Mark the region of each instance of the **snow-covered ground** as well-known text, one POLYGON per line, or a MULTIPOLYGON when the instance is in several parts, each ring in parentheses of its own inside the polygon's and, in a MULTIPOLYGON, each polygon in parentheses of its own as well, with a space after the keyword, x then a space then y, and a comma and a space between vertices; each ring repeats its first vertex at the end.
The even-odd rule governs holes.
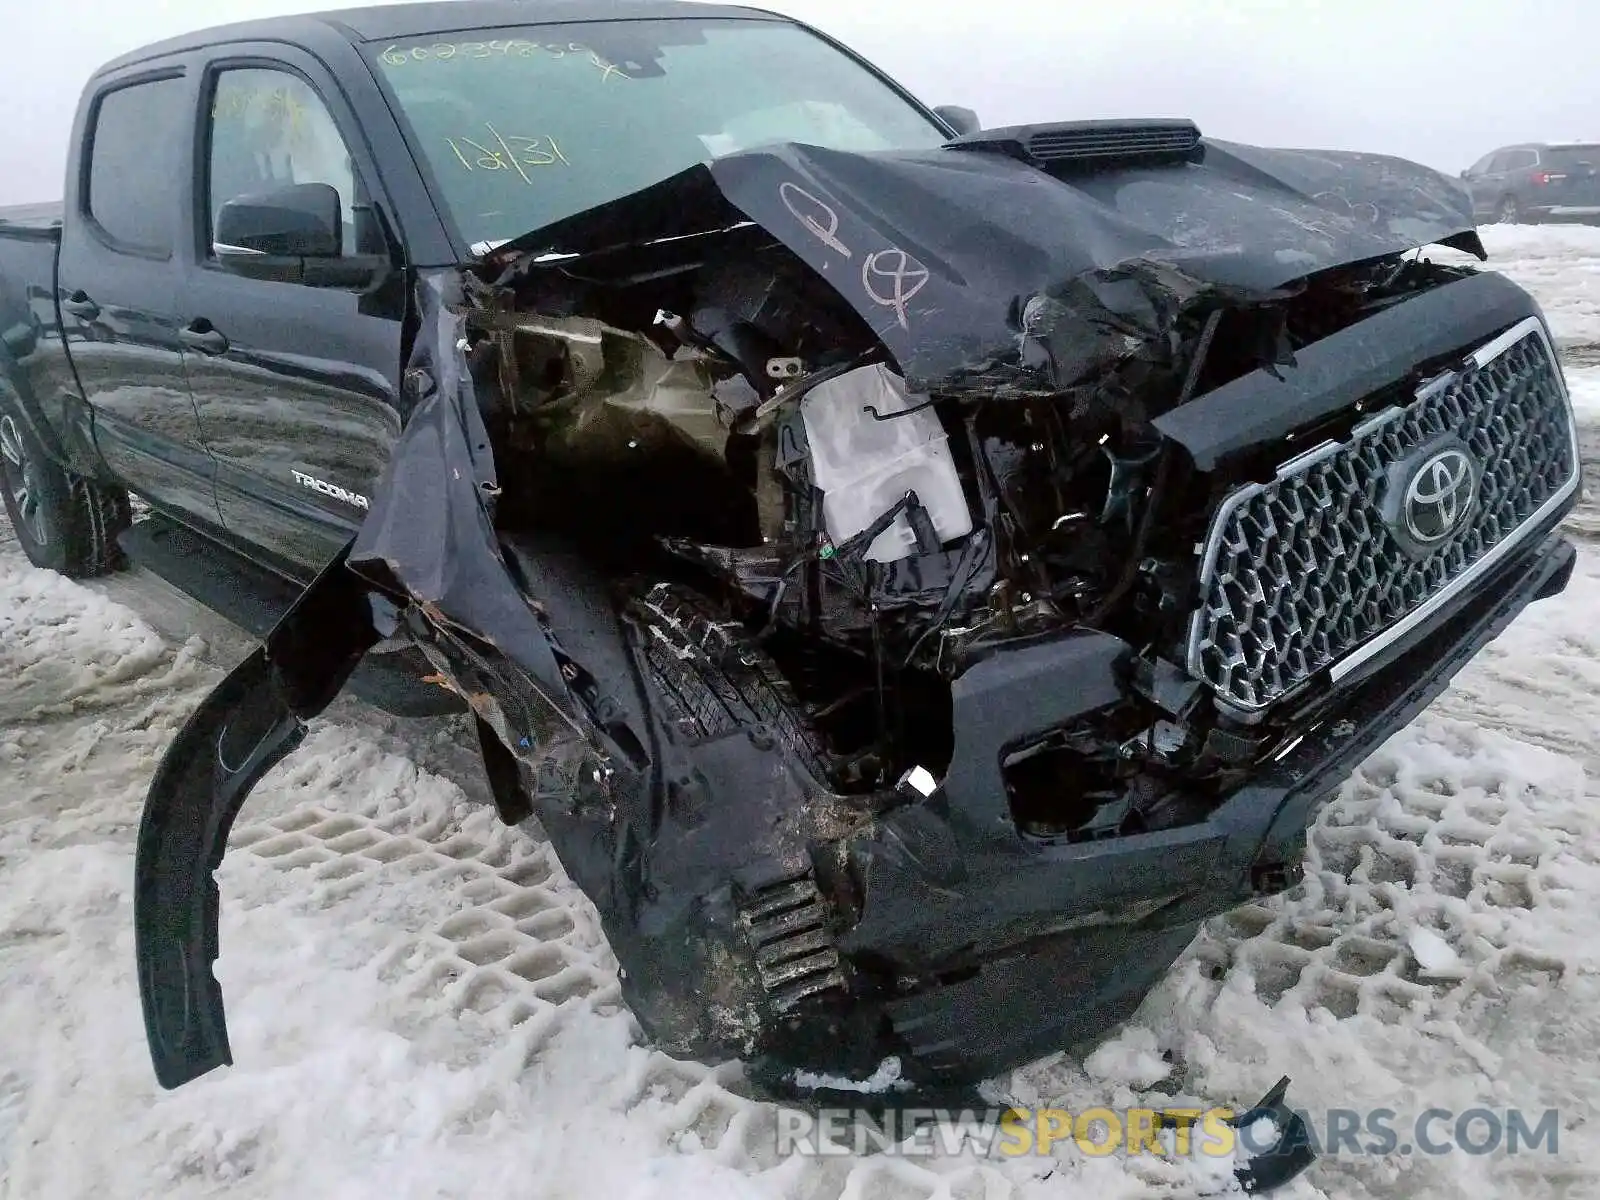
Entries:
MULTIPOLYGON (((134 981, 131 924, 132 833, 156 758, 193 704, 250 645, 243 636, 141 571, 85 587, 28 567, 0 520, 0 1133, 0 1195, 19 1197, 616 1197, 1108 1198, 1199 1194, 1206 1173, 1150 1158, 1089 1158, 1064 1140, 1046 1158, 777 1158, 775 1108, 741 1096, 738 1069, 679 1065, 639 1044, 593 912, 543 843, 494 821, 463 723, 401 722, 342 699, 251 801, 219 876, 225 903, 221 961, 237 1064, 171 1094, 159 1091, 148 1066, 134 981)), ((1567 594, 1528 611, 1426 715, 1372 758, 1320 818, 1303 887, 1213 923, 1126 1028, 1081 1062, 1058 1055, 994 1084, 1019 1104, 1249 1103, 1287 1073, 1300 1108, 1395 1109, 1403 1123, 1427 1109, 1561 1110, 1559 1153, 1329 1156, 1282 1195, 1298 1197, 1538 1197, 1600 1193, 1600 782, 1600 526, 1589 504, 1572 521, 1586 546, 1567 594)), ((1493 263, 1538 293, 1567 355, 1592 457, 1600 446, 1600 229, 1488 228, 1493 263)))
MULTIPOLYGON (((1482 229, 1483 240, 1490 253, 1489 267, 1502 271, 1538 297, 1559 345, 1588 352, 1580 356, 1592 366, 1600 337, 1600 234, 1594 226, 1575 225, 1487 226, 1482 229)), ((1474 262, 1470 257, 1432 248, 1426 254, 1441 261, 1474 262)))

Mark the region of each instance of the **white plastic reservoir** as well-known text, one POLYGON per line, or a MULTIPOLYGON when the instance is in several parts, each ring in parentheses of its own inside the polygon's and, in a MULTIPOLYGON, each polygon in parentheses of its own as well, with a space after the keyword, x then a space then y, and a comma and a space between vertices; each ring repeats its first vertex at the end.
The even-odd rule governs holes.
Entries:
MULTIPOLYGON (((942 543, 969 534, 973 522, 942 424, 931 407, 912 412, 927 398, 907 395, 902 379, 880 364, 859 368, 816 386, 803 399, 802 408, 815 484, 825 493, 824 522, 835 545, 865 529, 912 490, 927 510, 942 543), (866 409, 869 405, 881 415, 905 414, 878 421, 866 409)), ((866 557, 881 562, 894 562, 915 551, 915 535, 903 513, 871 543, 866 557)))

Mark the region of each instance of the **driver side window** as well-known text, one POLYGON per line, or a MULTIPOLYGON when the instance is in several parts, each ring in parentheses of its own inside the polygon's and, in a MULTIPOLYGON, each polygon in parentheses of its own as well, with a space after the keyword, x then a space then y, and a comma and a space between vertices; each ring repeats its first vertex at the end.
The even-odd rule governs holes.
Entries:
POLYGON ((306 81, 290 71, 254 67, 227 69, 218 75, 211 108, 207 209, 213 231, 222 205, 229 200, 293 184, 320 183, 332 186, 339 194, 343 228, 342 251, 346 255, 368 251, 371 238, 359 216, 370 211, 347 147, 323 101, 306 81))

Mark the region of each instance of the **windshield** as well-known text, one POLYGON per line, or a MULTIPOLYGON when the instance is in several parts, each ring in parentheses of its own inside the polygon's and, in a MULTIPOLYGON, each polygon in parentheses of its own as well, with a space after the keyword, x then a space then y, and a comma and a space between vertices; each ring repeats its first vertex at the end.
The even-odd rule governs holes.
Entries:
POLYGON ((787 22, 733 19, 663 19, 502 28, 371 46, 371 56, 392 90, 463 239, 472 245, 508 240, 663 180, 697 163, 763 144, 794 142, 852 151, 928 148, 942 144, 946 135, 888 84, 825 41, 787 22))

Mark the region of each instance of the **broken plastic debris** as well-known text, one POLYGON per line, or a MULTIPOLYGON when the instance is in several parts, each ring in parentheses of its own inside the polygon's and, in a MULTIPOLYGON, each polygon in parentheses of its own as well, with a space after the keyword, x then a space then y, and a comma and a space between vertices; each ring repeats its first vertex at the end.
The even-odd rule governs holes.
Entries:
POLYGON ((1308 1168, 1317 1157, 1305 1119, 1284 1103, 1290 1079, 1286 1075, 1251 1109, 1231 1120, 1253 1152, 1246 1162, 1235 1169, 1235 1176, 1243 1192, 1253 1195, 1269 1192, 1287 1183, 1308 1168))

